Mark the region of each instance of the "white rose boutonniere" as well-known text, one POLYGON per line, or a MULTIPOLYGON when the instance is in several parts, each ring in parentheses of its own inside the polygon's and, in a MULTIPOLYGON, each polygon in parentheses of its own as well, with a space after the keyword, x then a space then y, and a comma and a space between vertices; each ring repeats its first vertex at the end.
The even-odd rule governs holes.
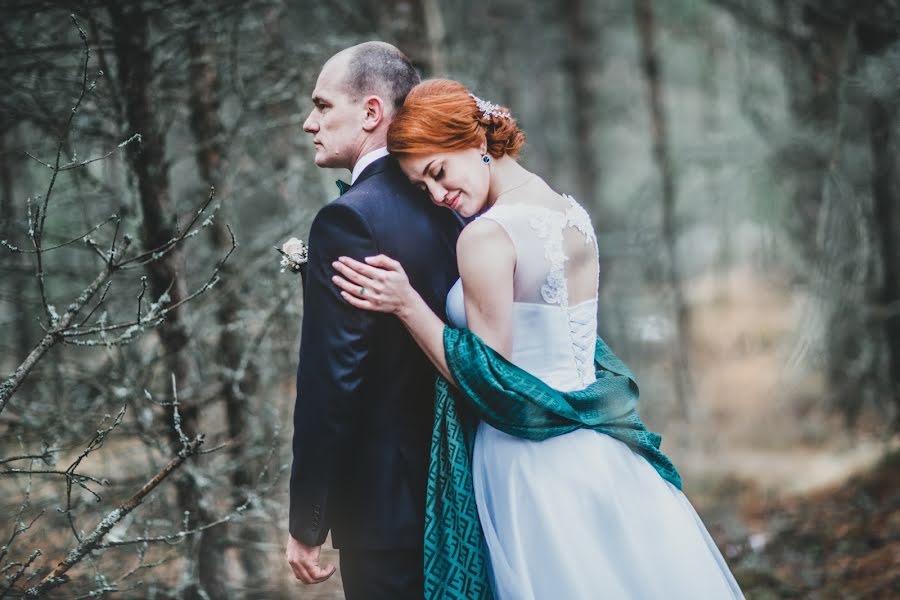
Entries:
POLYGON ((308 258, 308 248, 303 241, 297 238, 291 238, 283 244, 281 248, 274 248, 282 255, 281 264, 281 272, 285 272, 285 270, 289 270, 294 273, 299 273, 301 266, 307 262, 308 258))

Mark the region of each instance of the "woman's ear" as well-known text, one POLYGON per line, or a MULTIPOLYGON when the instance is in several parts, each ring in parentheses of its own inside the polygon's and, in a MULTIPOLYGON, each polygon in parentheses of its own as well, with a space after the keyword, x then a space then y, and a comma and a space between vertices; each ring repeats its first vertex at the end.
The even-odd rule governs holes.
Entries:
POLYGON ((373 95, 364 99, 365 119, 363 125, 363 129, 368 132, 375 130, 384 120, 384 102, 379 96, 373 95))

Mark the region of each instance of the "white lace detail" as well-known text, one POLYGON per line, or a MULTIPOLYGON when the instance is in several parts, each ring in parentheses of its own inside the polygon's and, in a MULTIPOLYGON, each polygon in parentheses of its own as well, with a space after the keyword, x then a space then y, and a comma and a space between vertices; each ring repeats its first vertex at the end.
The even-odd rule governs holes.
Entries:
POLYGON ((535 215, 530 220, 530 226, 544 242, 545 255, 550 265, 545 284, 541 288, 541 296, 549 304, 558 304, 563 307, 568 307, 568 288, 565 273, 565 263, 567 259, 563 249, 563 229, 566 224, 567 215, 549 209, 547 214, 535 215))
MULTIPOLYGON (((569 311, 569 322, 573 343, 576 347, 576 366, 583 385, 587 385, 594 380, 595 376, 593 368, 594 344, 594 338, 596 331, 596 312, 597 308, 596 303, 588 303, 589 312, 581 309, 580 305, 569 311)), ((595 251, 599 258, 599 250, 596 237, 590 217, 585 209, 569 194, 562 195, 569 201, 569 206, 566 212, 567 225, 576 227, 585 236, 585 244, 593 243, 595 251)), ((598 262, 595 290, 599 284, 599 260, 598 262)))
POLYGON ((569 202, 569 206, 566 212, 567 225, 576 227, 585 237, 585 244, 589 243, 593 241, 596 245, 596 238, 590 217, 586 211, 581 205, 577 203, 573 197, 567 194, 562 194, 569 202))
MULTIPOLYGON (((599 259, 599 248, 598 244, 590 216, 587 212, 571 195, 563 194, 563 197, 569 201, 569 206, 566 213, 567 221, 567 225, 576 227, 585 237, 585 244, 593 243, 595 251, 599 259)), ((595 283, 595 287, 599 287, 599 260, 598 265, 595 283)))

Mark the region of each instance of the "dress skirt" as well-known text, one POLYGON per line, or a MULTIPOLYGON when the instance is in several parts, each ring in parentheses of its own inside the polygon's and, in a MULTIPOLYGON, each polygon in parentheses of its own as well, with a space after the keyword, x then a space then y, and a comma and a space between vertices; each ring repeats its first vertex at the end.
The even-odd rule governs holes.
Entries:
POLYGON ((591 430, 581 429, 539 442, 513 437, 482 422, 477 431, 473 458, 474 494, 488 550, 492 584, 497 600, 700 599, 744 598, 716 545, 684 493, 661 477, 645 459, 618 440, 591 430))

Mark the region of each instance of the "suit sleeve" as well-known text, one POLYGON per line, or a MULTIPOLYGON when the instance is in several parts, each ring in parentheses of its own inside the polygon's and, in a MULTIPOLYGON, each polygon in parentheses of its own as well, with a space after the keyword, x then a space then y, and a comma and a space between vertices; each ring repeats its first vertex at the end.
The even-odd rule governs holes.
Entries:
POLYGON ((372 332, 376 317, 374 313, 354 308, 342 298, 331 278, 335 273, 331 263, 343 254, 359 260, 378 253, 374 238, 367 224, 356 211, 346 205, 331 203, 319 212, 311 227, 307 268, 304 280, 304 304, 294 417, 293 458, 291 473, 289 531, 294 538, 308 545, 321 545, 329 532, 329 501, 333 488, 336 458, 349 442, 358 405, 362 400, 360 394, 372 332))

